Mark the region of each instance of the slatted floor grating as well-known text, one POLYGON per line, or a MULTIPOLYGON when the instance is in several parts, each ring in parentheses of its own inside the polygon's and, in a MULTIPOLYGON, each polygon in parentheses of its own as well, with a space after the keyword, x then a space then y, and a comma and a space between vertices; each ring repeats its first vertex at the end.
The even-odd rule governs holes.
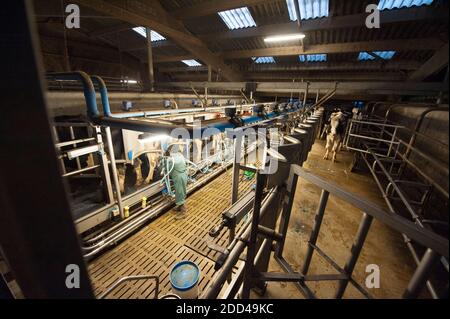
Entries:
MULTIPOLYGON (((204 187, 190 196, 187 200, 188 213, 186 219, 180 220, 175 220, 173 211, 168 212, 151 223, 113 249, 105 253, 91 262, 88 267, 94 291, 97 296, 101 294, 120 278, 132 275, 157 275, 160 279, 159 297, 171 292, 169 271, 173 264, 182 260, 189 260, 198 264, 201 269, 202 278, 199 284, 200 292, 205 288, 214 273, 214 261, 218 253, 208 248, 207 241, 212 239, 208 236, 208 231, 219 223, 222 212, 230 206, 231 192, 231 170, 221 175, 204 187)), ((150 280, 142 280, 124 284, 117 288, 107 297, 117 299, 147 299, 155 297, 155 282, 150 280)), ((239 192, 241 196, 248 192, 253 182, 241 178, 239 192)), ((224 231, 221 236, 212 241, 217 245, 224 247, 228 242, 228 232, 224 231)))

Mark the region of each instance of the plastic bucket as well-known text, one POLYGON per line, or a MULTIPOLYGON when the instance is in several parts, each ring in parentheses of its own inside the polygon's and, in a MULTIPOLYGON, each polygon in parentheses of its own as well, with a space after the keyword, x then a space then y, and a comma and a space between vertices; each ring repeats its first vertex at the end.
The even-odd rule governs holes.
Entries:
POLYGON ((170 272, 170 281, 172 288, 173 293, 177 295, 183 299, 194 299, 198 298, 199 292, 198 284, 200 280, 200 270, 198 266, 194 263, 190 261, 182 261, 175 264, 172 268, 170 272))

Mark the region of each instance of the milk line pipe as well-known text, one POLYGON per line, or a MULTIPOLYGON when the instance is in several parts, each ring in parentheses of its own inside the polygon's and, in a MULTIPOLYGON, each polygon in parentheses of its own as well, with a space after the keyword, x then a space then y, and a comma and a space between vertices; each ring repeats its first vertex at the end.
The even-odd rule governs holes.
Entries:
MULTIPOLYGON (((193 134, 193 126, 175 123, 171 124, 167 123, 159 123, 125 119, 110 117, 111 113, 106 85, 102 79, 97 76, 89 77, 86 73, 79 71, 75 72, 67 73, 49 73, 47 76, 54 79, 63 80, 78 80, 82 82, 84 89, 86 102, 88 110, 88 118, 98 125, 105 125, 110 127, 159 134, 165 134, 170 135, 173 129, 178 128, 182 128, 188 131, 191 137, 193 134), (96 95, 93 80, 100 86, 100 93, 102 96, 102 102, 105 116, 100 116, 96 101, 96 95)), ((232 128, 227 125, 229 123, 219 123, 219 126, 213 124, 202 129, 202 133, 207 128, 216 128, 223 130, 226 128, 232 128)), ((244 122, 249 122, 253 123, 263 118, 258 117, 250 117, 248 118, 244 118, 244 122)))
MULTIPOLYGON (((153 115, 172 114, 176 114, 190 112, 205 112, 215 110, 219 110, 227 108, 227 106, 221 107, 204 107, 201 109, 196 108, 186 109, 169 110, 159 111, 146 111, 125 113, 121 113, 113 114, 111 111, 106 83, 104 81, 100 76, 94 75, 91 77, 92 81, 98 85, 100 93, 103 106, 103 110, 104 116, 111 117, 121 118, 140 117, 145 117, 153 115)), ((253 106, 256 104, 252 104, 242 105, 242 107, 253 106)), ((272 104, 272 102, 268 103, 263 104, 272 104)))
MULTIPOLYGON (((190 132, 192 132, 192 128, 185 125, 171 125, 156 123, 150 123, 142 121, 134 121, 123 119, 115 119, 108 116, 100 116, 96 100, 96 94, 94 85, 90 76, 84 72, 80 71, 74 71, 76 72, 60 73, 47 73, 47 78, 58 80, 76 80, 82 82, 87 109, 88 118, 95 124, 102 125, 124 129, 128 129, 136 131, 149 132, 155 132, 170 133, 175 127, 182 127, 186 129, 190 132)), ((110 107, 106 87, 102 79, 94 76, 94 81, 98 82, 101 89, 103 107, 106 114, 110 113, 110 107)))
POLYGON ((88 117, 91 118, 98 117, 99 113, 96 101, 96 95, 94 86, 88 74, 82 71, 74 71, 76 72, 58 73, 47 73, 46 76, 51 79, 58 80, 76 80, 82 82, 83 88, 87 109, 88 117))

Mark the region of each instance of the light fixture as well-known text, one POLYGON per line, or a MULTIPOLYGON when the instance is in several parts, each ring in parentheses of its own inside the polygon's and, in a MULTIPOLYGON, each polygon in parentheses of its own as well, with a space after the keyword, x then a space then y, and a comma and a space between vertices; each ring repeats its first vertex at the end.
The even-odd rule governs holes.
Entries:
POLYGON ((143 133, 138 136, 138 139, 139 143, 144 144, 160 141, 164 140, 171 137, 165 134, 161 134, 157 135, 148 133, 143 133))
POLYGON ((119 81, 122 83, 129 84, 136 84, 139 82, 136 80, 132 80, 127 79, 119 81))
POLYGON ((79 157, 85 155, 90 154, 96 152, 98 152, 100 149, 98 145, 93 145, 91 146, 90 146, 74 149, 67 152, 68 159, 71 160, 79 157))
POLYGON ((268 43, 277 42, 281 42, 297 40, 304 39, 306 34, 300 33, 296 34, 280 35, 274 36, 270 36, 265 38, 264 41, 268 43))

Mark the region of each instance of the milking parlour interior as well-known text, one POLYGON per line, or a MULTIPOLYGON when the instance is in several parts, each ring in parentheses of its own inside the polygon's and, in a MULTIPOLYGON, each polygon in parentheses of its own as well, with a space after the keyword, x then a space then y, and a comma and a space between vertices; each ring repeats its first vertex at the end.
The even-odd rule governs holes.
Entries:
POLYGON ((19 0, 2 3, 2 114, 0 118, 0 299, 173 299, 185 301, 179 313, 208 316, 221 309, 190 308, 190 303, 215 298, 227 303, 251 299, 259 304, 248 313, 276 313, 270 302, 281 299, 448 299, 449 217, 448 0, 385 1, 381 0, 154 0, 72 0, 19 0))

